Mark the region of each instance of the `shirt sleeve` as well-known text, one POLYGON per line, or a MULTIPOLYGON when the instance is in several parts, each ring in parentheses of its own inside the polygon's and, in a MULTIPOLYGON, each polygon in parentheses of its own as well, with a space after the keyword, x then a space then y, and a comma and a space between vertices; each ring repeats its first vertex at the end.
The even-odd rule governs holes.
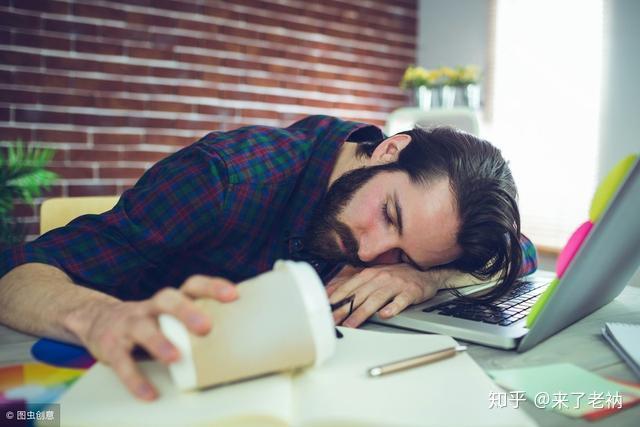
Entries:
POLYGON ((523 235, 521 235, 520 241, 523 254, 523 260, 519 275, 520 277, 528 275, 534 273, 537 269, 538 263, 537 256, 537 252, 535 247, 529 238, 523 235))
POLYGON ((89 286, 110 294, 136 294, 133 288, 130 293, 122 287, 135 287, 145 269, 154 268, 180 249, 184 250, 206 238, 212 240, 211 245, 224 238, 225 222, 223 211, 227 185, 226 169, 223 161, 209 150, 205 151, 196 143, 179 151, 156 164, 143 175, 133 188, 125 191, 113 209, 100 215, 85 215, 75 219, 66 226, 52 230, 33 241, 7 250, 0 255, 0 277, 19 265, 32 262, 44 263, 55 266, 66 272, 75 283, 89 286))

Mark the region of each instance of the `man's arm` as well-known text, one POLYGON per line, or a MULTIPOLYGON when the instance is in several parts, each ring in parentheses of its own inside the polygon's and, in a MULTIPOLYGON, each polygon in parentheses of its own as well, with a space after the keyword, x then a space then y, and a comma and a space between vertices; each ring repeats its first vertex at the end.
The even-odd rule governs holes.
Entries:
MULTIPOLYGON (((495 281, 499 279, 499 274, 486 280, 477 279, 473 275, 447 268, 419 271, 406 264, 394 264, 377 266, 363 269, 346 266, 329 282, 326 288, 332 304, 352 294, 356 295, 354 306, 358 308, 349 316, 347 305, 333 312, 335 323, 351 327, 357 327, 375 313, 384 318, 392 317, 411 305, 423 302, 434 296, 438 290, 463 287, 495 281)), ((537 267, 537 254, 534 246, 528 238, 522 235, 521 242, 523 260, 519 276, 533 273, 537 267)))
POLYGON ((433 297, 439 289, 468 286, 488 282, 477 279, 471 275, 450 269, 437 269, 426 271, 420 271, 407 264, 393 264, 364 268, 345 267, 328 283, 326 290, 332 304, 352 294, 356 295, 354 305, 357 309, 349 316, 348 306, 344 306, 333 313, 335 323, 350 327, 357 327, 371 316, 376 313, 383 318, 391 318, 409 306, 423 302, 433 297))
POLYGON ((75 285, 63 271, 50 265, 35 263, 28 263, 16 267, 0 279, 0 323, 29 334, 49 337, 81 345, 82 326, 91 323, 90 314, 118 302, 116 298, 88 288, 75 285))
POLYGON ((171 288, 157 289, 167 285, 179 287, 182 276, 176 283, 158 284, 154 290, 141 286, 143 273, 166 263, 174 254, 185 251, 205 239, 211 245, 218 244, 224 237, 223 229, 228 218, 224 208, 226 185, 226 169, 223 161, 211 153, 203 153, 200 145, 194 144, 161 161, 148 170, 132 189, 126 191, 113 209, 101 215, 88 215, 77 218, 68 225, 48 232, 34 241, 0 252, 0 322, 29 333, 48 336, 83 345, 99 360, 111 366, 131 391, 142 398, 150 399, 156 396, 152 386, 139 372, 131 356, 134 346, 139 345, 160 361, 168 363, 179 358, 177 351, 158 329, 157 316, 163 313, 171 314, 184 322, 189 330, 197 334, 207 333, 210 327, 209 320, 193 305, 192 298, 211 298, 230 302, 237 295, 234 287, 227 280, 194 276, 186 280, 179 289, 171 288), (105 294, 141 301, 125 302, 105 294))
POLYGON ((111 366, 131 392, 140 398, 150 400, 156 397, 157 393, 152 384, 142 375, 131 356, 131 352, 136 345, 143 347, 155 358, 167 365, 180 357, 177 349, 164 337, 159 328, 157 318, 161 314, 170 314, 182 321, 191 332, 198 335, 205 335, 212 327, 210 320, 193 302, 193 298, 212 298, 222 302, 229 302, 238 298, 235 286, 224 279, 192 276, 179 289, 167 288, 159 291, 149 300, 134 302, 124 302, 100 292, 74 284, 64 272, 53 266, 36 263, 28 263, 15 268, 0 279, 0 322, 23 332, 51 337, 85 346, 97 360, 111 366))

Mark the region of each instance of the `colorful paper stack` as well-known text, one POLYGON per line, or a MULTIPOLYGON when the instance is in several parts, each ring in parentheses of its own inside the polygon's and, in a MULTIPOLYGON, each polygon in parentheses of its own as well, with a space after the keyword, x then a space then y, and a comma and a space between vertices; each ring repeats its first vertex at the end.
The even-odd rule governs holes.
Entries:
MULTIPOLYGON (((54 367, 40 363, 27 363, 25 364, 9 366, 0 368, 0 402, 3 414, 3 419, 0 423, 13 421, 18 422, 17 416, 18 412, 34 414, 46 410, 49 404, 57 400, 68 388, 71 384, 83 374, 86 370, 54 367), (12 412, 12 418, 7 417, 7 412, 12 412)), ((24 423, 17 425, 35 425, 35 417, 24 418, 24 423)))

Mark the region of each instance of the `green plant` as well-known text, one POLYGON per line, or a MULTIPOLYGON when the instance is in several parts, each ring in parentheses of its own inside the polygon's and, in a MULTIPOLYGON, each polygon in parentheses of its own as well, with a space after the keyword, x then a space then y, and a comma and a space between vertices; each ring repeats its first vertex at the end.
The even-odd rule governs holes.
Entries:
POLYGON ((21 223, 11 216, 15 202, 20 200, 29 203, 33 203, 34 198, 38 197, 59 177, 55 173, 45 169, 46 165, 50 162, 54 155, 53 149, 41 148, 24 144, 20 141, 12 142, 1 142, 2 147, 0 153, 0 249, 20 243, 24 240, 25 230, 21 223))
POLYGON ((471 84, 477 84, 480 80, 480 72, 478 67, 473 65, 459 66, 455 68, 447 67, 441 67, 434 69, 426 69, 422 67, 410 65, 406 69, 400 84, 403 89, 411 89, 423 86, 430 88, 438 87, 446 85, 453 86, 465 86, 471 84))

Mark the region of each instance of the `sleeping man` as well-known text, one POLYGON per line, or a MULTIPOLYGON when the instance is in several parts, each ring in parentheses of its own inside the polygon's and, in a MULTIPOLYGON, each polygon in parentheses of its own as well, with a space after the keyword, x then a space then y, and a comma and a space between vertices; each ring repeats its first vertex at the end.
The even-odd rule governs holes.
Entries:
POLYGON ((286 128, 251 126, 228 132, 214 132, 152 166, 120 199, 115 207, 104 214, 83 216, 30 242, 0 254, 0 322, 19 330, 83 345, 99 360, 111 366, 131 392, 141 399, 155 399, 157 392, 138 369, 130 353, 137 345, 165 364, 179 359, 178 352, 158 329, 157 317, 164 312, 176 316, 194 333, 204 335, 215 325, 193 305, 193 298, 213 298, 230 304, 238 297, 233 284, 270 269, 277 259, 307 260, 325 282, 331 303, 354 294, 356 307, 350 315, 346 306, 333 312, 336 322, 355 328, 375 313, 387 319, 410 305, 430 299, 438 290, 496 279, 497 283, 482 299, 490 299, 503 295, 520 275, 532 272, 536 267, 535 249, 521 234, 515 183, 501 152, 486 141, 450 128, 415 129, 386 138, 377 127, 326 116, 310 116, 286 128))

